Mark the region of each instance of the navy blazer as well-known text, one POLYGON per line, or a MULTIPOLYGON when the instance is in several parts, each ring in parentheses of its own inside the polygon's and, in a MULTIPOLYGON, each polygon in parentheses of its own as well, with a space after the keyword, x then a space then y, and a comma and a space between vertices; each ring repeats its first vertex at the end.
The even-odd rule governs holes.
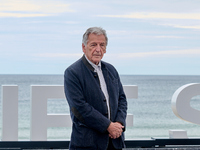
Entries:
MULTIPOLYGON (((84 55, 83 57, 67 68, 65 72, 64 79, 65 94, 70 108, 70 112, 73 124, 70 145, 70 149, 79 149, 106 150, 108 145, 109 139, 109 135, 107 129, 111 121, 114 122, 119 122, 126 126, 126 121, 125 123, 127 112, 127 102, 119 76, 116 70, 112 65, 102 61, 101 65, 103 74, 105 79, 109 96, 110 110, 110 119, 108 119, 108 111, 105 97, 101 89, 99 79, 97 74, 92 66, 88 62, 84 55)), ((122 136, 116 139, 112 139, 114 147, 118 149, 125 147, 124 140, 124 133, 122 136)))

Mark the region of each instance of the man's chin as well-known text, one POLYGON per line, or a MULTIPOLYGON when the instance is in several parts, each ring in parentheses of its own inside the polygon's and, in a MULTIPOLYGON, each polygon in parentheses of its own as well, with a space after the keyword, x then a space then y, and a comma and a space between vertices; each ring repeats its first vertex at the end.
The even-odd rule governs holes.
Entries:
POLYGON ((93 62, 94 64, 98 65, 101 60, 102 59, 94 59, 93 62))

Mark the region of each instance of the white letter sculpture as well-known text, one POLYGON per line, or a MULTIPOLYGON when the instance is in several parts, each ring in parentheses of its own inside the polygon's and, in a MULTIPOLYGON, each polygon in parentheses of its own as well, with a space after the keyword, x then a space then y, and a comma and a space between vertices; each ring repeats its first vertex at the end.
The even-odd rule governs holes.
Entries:
POLYGON ((190 102, 192 98, 193 97, 199 95, 200 95, 200 84, 198 83, 192 83, 183 86, 176 90, 174 94, 173 95, 171 103, 172 105, 172 109, 175 115, 180 118, 184 120, 192 123, 199 124, 200 126, 200 111, 195 109, 190 106, 190 102))
MULTIPOLYGON (((138 97, 138 86, 134 85, 124 85, 123 88, 126 95, 126 98, 129 99, 137 99, 138 97)), ((128 127, 132 127, 133 125, 133 114, 129 114, 131 113, 127 114, 126 122, 126 126, 128 127)))
POLYGON ((36 86, 35 84, 35 86, 31 86, 31 92, 32 96, 31 101, 31 141, 46 141, 47 139, 47 128, 50 127, 64 127, 71 126, 71 119, 69 114, 47 114, 47 99, 50 98, 57 98, 57 99, 61 98, 65 98, 64 92, 64 88, 65 87, 57 85, 59 86, 53 85, 55 86, 48 85, 44 86, 40 85, 36 86))
POLYGON ((17 141, 18 139, 18 86, 16 85, 3 85, 2 88, 2 96, 3 94, 2 101, 2 141, 17 141))
MULTIPOLYGON (((64 114, 59 114, 57 115, 53 114, 51 115, 47 114, 47 99, 50 98, 65 98, 64 91, 64 86, 48 85, 44 86, 40 85, 34 85, 36 86, 31 86, 31 92, 32 96, 31 101, 31 141, 46 141, 47 139, 47 128, 50 127, 62 127, 71 126, 71 120, 70 115, 64 114)), ((124 86, 124 87, 126 95, 127 93, 127 98, 137 98, 138 96, 138 88, 137 86, 129 85, 131 86, 128 85, 124 86)), ((133 126, 133 115, 128 113, 127 118, 127 126, 133 126)))
MULTIPOLYGON (((30 133, 31 131, 30 140, 33 141, 46 141, 47 139, 47 128, 50 127, 68 127, 72 125, 71 119, 69 114, 47 114, 47 101, 49 98, 56 99, 65 99, 64 89, 64 85, 35 85, 31 86, 31 128, 30 133)), ((2 86, 2 96, 3 94, 2 101, 2 141, 17 141, 18 139, 18 86, 16 85, 10 85, 6 86, 2 86)), ((133 85, 125 85, 124 88, 127 98, 137 98, 138 96, 138 87, 133 85)), ((127 126, 133 126, 133 115, 128 113, 126 121, 127 122, 127 126)))

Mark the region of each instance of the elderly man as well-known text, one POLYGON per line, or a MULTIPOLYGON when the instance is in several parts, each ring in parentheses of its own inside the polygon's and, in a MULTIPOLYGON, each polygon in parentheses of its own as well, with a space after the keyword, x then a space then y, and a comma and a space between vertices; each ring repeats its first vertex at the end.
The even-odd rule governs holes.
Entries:
POLYGON ((97 27, 93 27, 88 29, 83 36, 82 47, 84 54, 80 59, 67 68, 65 72, 64 79, 65 92, 66 98, 69 104, 71 116, 73 124, 70 144, 69 146, 70 150, 104 150, 121 149, 125 147, 124 140, 125 123, 127 112, 127 102, 119 76, 116 70, 112 65, 101 60, 106 52, 106 48, 108 41, 107 35, 105 30, 101 28, 97 27))

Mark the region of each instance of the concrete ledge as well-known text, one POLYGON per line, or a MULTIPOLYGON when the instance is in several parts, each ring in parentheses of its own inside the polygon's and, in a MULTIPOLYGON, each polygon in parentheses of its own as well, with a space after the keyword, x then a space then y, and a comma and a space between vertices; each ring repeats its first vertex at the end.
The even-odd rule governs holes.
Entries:
POLYGON ((169 130, 169 138, 173 139, 176 138, 178 139, 183 138, 188 138, 187 133, 187 131, 185 130, 169 130))

